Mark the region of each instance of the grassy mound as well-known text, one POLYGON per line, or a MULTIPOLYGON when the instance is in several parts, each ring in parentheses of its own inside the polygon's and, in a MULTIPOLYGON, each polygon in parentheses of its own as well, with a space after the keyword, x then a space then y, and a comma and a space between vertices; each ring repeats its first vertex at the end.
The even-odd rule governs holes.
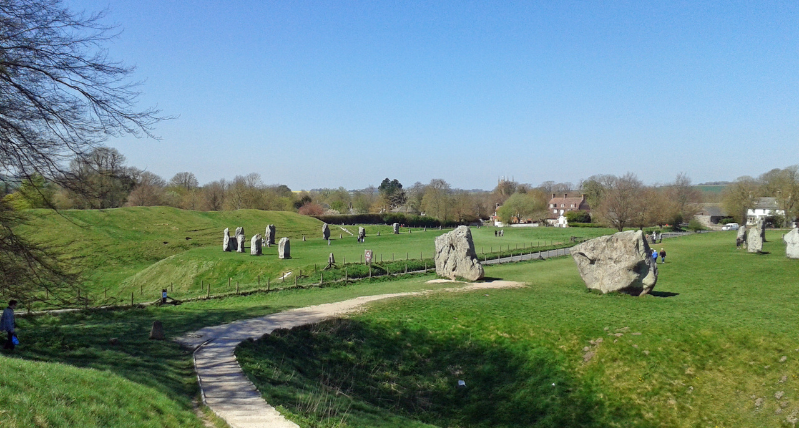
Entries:
POLYGON ((799 262, 786 259, 779 232, 769 232, 764 254, 749 254, 734 248, 734 232, 682 237, 662 243, 669 254, 653 296, 641 297, 587 293, 572 261, 566 258, 539 263, 526 263, 487 268, 488 276, 528 282, 529 288, 461 294, 451 293, 375 304, 371 310, 348 319, 285 331, 241 346, 236 355, 270 403, 282 406, 289 416, 308 426, 334 426, 344 421, 347 426, 385 426, 428 423, 443 426, 626 426, 651 427, 732 426, 740 427, 795 426, 799 415, 799 353, 795 330, 799 317, 792 302, 799 298, 799 262), (457 380, 465 380, 466 388, 458 388, 457 380))
POLYGON ((236 227, 243 226, 248 238, 257 233, 263 234, 266 225, 275 223, 279 237, 299 238, 303 235, 320 234, 321 222, 313 218, 294 213, 253 210, 241 210, 229 212, 207 212, 189 211, 166 207, 136 207, 104 210, 68 210, 57 213, 50 210, 31 210, 29 224, 20 227, 20 232, 35 242, 58 253, 61 260, 72 270, 83 274, 86 291, 97 293, 107 289, 110 295, 124 294, 121 287, 126 279, 155 263, 192 249, 210 247, 221 249, 223 228, 230 228, 232 235, 236 227))
POLYGON ((203 427, 192 412, 180 406, 165 394, 125 379, 111 372, 77 368, 64 364, 27 361, 15 358, 0 358, 4 373, 0 378, 0 413, 2 426, 10 428, 62 426, 84 427, 203 427))

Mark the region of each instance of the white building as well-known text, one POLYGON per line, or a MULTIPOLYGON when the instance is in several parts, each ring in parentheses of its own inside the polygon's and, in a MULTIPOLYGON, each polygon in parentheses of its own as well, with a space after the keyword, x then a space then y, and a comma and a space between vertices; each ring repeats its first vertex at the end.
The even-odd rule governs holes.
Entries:
POLYGON ((777 208, 779 208, 775 197, 762 197, 757 200, 754 208, 747 209, 747 225, 754 225, 759 220, 765 220, 766 217, 777 215, 785 216, 785 211, 777 208))

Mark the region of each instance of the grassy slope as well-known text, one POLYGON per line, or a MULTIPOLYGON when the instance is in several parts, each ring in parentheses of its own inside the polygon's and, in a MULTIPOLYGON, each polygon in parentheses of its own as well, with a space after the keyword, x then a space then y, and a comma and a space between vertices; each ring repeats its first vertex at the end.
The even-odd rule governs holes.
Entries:
MULTIPOLYGON (((310 274, 326 265, 329 253, 333 251, 339 264, 361 260, 365 249, 373 249, 375 261, 423 257, 432 259, 434 247, 433 240, 443 231, 415 229, 410 235, 404 227, 400 235, 392 235, 390 226, 366 225, 367 239, 363 245, 356 241, 358 226, 343 226, 354 235, 347 234, 340 226, 331 225, 331 246, 321 238, 321 221, 292 213, 243 210, 231 212, 207 212, 187 211, 164 207, 137 207, 106 210, 69 210, 58 213, 48 210, 31 210, 31 224, 21 228, 32 240, 60 253, 60 257, 71 270, 83 272, 84 289, 99 304, 128 303, 133 292, 135 301, 152 301, 158 297, 162 288, 172 287, 171 297, 182 299, 205 295, 203 284, 212 284, 212 292, 228 292, 228 277, 234 283, 239 282, 242 290, 257 288, 260 275, 263 287, 268 277, 273 282, 286 272, 301 273, 318 281, 318 274, 310 274), (276 224, 278 237, 291 237, 292 259, 284 260, 277 259, 277 247, 264 248, 264 257, 249 256, 249 238, 256 233, 262 233, 267 224, 276 224), (246 254, 221 252, 222 229, 229 227, 232 232, 236 226, 243 226, 246 234, 246 254), (308 241, 300 240, 304 234, 308 241)), ((472 228, 477 251, 481 254, 545 244, 552 241, 568 241, 569 236, 591 237, 610 232, 604 229, 508 228, 503 238, 494 237, 494 228, 472 228)))
POLYGON ((229 227, 232 234, 237 226, 243 226, 248 238, 257 232, 262 234, 267 224, 276 224, 279 237, 300 238, 302 234, 318 233, 322 223, 315 219, 287 212, 276 212, 253 210, 242 210, 230 212, 208 212, 188 211, 165 207, 137 207, 105 210, 69 210, 56 213, 50 210, 30 210, 31 218, 28 225, 21 227, 22 232, 44 247, 57 251, 67 266, 75 271, 83 272, 86 288, 90 291, 109 289, 112 296, 118 293, 124 280, 145 268, 166 258, 196 248, 208 247, 221 248, 223 228, 229 227))
POLYGON ((671 426, 675 427, 716 426, 732 427, 791 426, 799 410, 799 353, 795 328, 799 320, 794 303, 799 297, 799 263, 786 259, 778 231, 769 233, 763 256, 736 251, 733 232, 684 237, 663 243, 669 254, 656 288, 658 296, 639 297, 587 294, 570 258, 488 268, 487 275, 528 282, 527 289, 458 294, 378 303, 370 311, 347 320, 284 332, 241 347, 237 351, 249 374, 265 394, 299 421, 315 420, 326 427, 346 418, 349 426, 372 426, 385 414, 386 426, 393 426, 396 418, 445 426, 671 426), (458 378, 467 381, 467 390, 454 388, 458 378), (584 363, 588 351, 596 354, 584 363))

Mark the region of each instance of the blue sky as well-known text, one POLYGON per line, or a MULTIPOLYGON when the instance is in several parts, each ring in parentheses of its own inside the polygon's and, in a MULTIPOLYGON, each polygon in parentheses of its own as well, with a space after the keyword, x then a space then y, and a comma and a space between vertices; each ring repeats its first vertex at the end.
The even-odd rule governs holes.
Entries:
POLYGON ((138 67, 134 78, 144 80, 140 107, 156 106, 177 118, 157 125, 160 141, 124 137, 107 142, 125 155, 129 164, 169 178, 179 171, 193 171, 201 183, 257 171, 266 184, 285 184, 295 190, 325 187, 362 188, 390 176, 407 186, 440 177, 459 188, 492 188, 501 174, 536 185, 546 180, 576 182, 591 175, 635 173, 647 184, 666 183, 683 171, 696 182, 729 180, 799 163, 799 3, 795 1, 643 2, 560 1, 556 2, 238 1, 181 1, 117 0, 111 3, 86 0, 69 0, 65 3, 75 10, 110 9, 107 21, 120 27, 124 32, 108 46, 112 57, 138 67))

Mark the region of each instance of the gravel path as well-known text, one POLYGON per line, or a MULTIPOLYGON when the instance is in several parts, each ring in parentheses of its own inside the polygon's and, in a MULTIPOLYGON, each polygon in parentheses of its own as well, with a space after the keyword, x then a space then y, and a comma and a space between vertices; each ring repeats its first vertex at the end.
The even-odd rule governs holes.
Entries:
POLYGON ((249 338, 258 338, 280 328, 291 328, 306 324, 318 322, 353 311, 370 302, 390 298, 421 295, 444 291, 453 292, 461 292, 474 290, 524 287, 522 283, 507 281, 494 281, 467 285, 456 288, 365 296, 343 301, 300 308, 270 315, 201 329, 195 332, 188 333, 175 340, 181 344, 195 349, 194 362, 204 402, 221 418, 234 428, 272 428, 299 427, 286 419, 263 399, 255 387, 243 373, 234 355, 234 350, 239 343, 249 338))

